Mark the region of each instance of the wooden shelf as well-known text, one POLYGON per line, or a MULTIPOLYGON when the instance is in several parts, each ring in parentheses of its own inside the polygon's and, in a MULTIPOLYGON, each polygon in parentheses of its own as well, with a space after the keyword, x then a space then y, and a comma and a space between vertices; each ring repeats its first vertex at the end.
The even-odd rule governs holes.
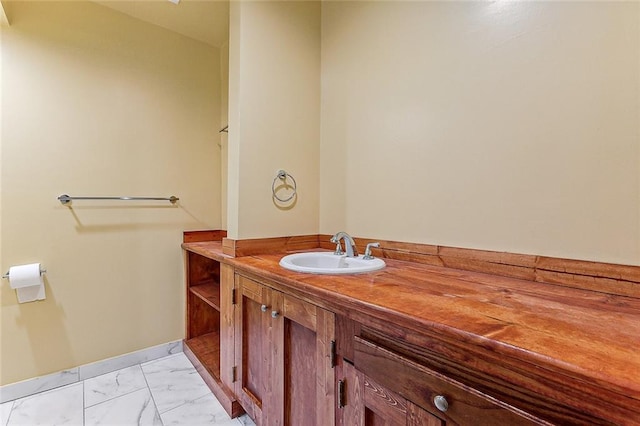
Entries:
POLYGON ((220 379, 220 337, 218 332, 214 331, 185 341, 185 342, 206 370, 219 381, 220 379))
POLYGON ((190 292, 197 296, 209 305, 218 311, 220 311, 220 288, 219 283, 212 281, 204 283, 189 287, 190 292))

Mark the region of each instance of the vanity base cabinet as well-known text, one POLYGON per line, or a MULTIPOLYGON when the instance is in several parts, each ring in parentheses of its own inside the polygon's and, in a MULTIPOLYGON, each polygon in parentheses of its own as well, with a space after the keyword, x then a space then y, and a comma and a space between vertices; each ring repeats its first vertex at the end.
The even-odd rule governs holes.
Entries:
POLYGON ((334 314, 307 302, 280 292, 249 278, 236 274, 235 342, 236 370, 235 393, 247 412, 259 426, 291 425, 320 426, 331 425, 334 420, 334 370, 332 366, 332 342, 334 338, 334 314))

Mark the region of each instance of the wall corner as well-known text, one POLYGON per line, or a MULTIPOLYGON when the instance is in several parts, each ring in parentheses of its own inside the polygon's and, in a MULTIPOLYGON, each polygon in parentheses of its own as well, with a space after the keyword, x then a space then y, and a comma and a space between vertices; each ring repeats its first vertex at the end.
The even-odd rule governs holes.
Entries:
POLYGON ((9 26, 11 21, 10 20, 10 6, 9 2, 5 1, 0 1, 0 26, 9 26))

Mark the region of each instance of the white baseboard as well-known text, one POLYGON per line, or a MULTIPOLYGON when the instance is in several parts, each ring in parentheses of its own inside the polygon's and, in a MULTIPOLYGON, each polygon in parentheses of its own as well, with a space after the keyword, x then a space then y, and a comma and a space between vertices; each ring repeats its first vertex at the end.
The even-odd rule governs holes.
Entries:
POLYGON ((93 377, 163 357, 183 351, 182 339, 129 353, 54 373, 6 385, 0 387, 0 403, 3 403, 84 380, 93 377))

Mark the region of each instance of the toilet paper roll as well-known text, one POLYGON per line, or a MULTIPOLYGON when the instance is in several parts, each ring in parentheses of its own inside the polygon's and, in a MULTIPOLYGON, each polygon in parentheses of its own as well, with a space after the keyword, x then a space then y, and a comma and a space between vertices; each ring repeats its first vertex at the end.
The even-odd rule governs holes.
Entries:
POLYGON ((9 269, 9 279, 11 288, 16 289, 19 303, 23 303, 32 301, 45 299, 45 294, 44 281, 40 271, 41 271, 40 264, 38 263, 24 265, 14 266, 9 269))

